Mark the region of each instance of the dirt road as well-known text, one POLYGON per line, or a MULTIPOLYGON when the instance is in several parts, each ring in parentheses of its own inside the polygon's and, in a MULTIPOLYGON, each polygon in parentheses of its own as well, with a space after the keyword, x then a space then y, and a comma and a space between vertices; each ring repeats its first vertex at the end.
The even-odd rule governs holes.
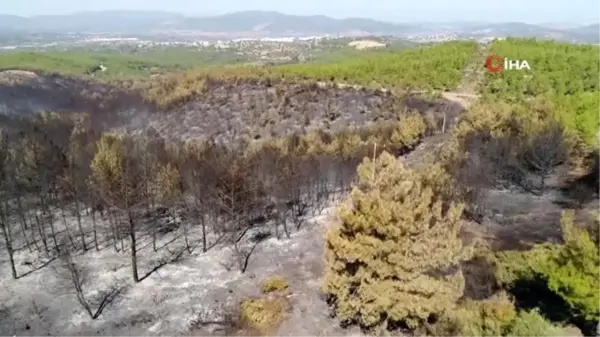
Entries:
POLYGON ((476 94, 463 93, 459 92, 444 92, 442 95, 443 98, 449 101, 451 101, 460 104, 464 109, 468 109, 472 103, 478 99, 480 95, 476 94))

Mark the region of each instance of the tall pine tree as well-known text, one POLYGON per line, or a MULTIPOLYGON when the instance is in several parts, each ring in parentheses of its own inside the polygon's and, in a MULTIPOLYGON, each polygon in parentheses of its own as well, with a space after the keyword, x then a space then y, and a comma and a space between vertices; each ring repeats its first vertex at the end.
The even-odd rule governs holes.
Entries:
POLYGON ((337 316, 343 321, 358 323, 365 328, 386 327, 391 323, 403 323, 414 328, 432 315, 439 314, 453 305, 463 292, 464 278, 458 266, 467 253, 459 237, 463 204, 443 200, 450 178, 440 166, 434 165, 422 172, 417 172, 405 167, 389 154, 385 152, 374 162, 366 157, 358 169, 360 182, 339 212, 341 224, 328 233, 326 241, 326 256, 327 268, 324 289, 334 304, 337 316))

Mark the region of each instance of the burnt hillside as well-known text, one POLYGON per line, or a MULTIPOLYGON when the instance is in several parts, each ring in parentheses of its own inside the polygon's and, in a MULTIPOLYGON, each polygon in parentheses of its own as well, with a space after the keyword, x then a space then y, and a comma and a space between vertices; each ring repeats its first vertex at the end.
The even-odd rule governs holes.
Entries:
POLYGON ((19 118, 27 117, 39 112, 48 111, 63 113, 76 112, 86 112, 93 116, 96 124, 110 127, 127 119, 129 114, 133 112, 137 113, 151 109, 150 105, 144 103, 142 97, 134 92, 110 85, 87 79, 48 74, 43 75, 28 71, 14 70, 0 71, 0 115, 19 118), (122 116, 122 119, 115 119, 115 116, 122 116))
POLYGON ((95 126, 102 129, 116 129, 140 132, 151 127, 155 129, 165 138, 176 139, 213 138, 217 140, 226 141, 236 138, 264 139, 296 132, 319 129, 334 133, 349 126, 365 126, 374 122, 395 119, 399 113, 414 109, 426 117, 441 116, 445 111, 451 123, 462 109, 458 104, 440 99, 435 100, 417 96, 398 98, 388 92, 352 87, 326 86, 315 83, 279 83, 275 85, 254 82, 214 83, 185 103, 167 108, 159 108, 145 99, 143 90, 130 90, 119 86, 96 82, 86 79, 72 78, 55 75, 39 75, 32 72, 18 71, 5 71, 0 74, 0 114, 4 115, 2 124, 6 124, 16 117, 26 117, 42 111, 50 111, 64 113, 85 112, 90 114, 95 126))

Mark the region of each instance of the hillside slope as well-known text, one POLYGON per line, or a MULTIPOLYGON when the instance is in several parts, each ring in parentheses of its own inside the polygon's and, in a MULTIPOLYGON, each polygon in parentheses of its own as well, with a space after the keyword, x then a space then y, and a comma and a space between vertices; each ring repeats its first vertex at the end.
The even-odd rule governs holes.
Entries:
MULTIPOLYGON (((119 233, 119 214, 107 212, 72 217, 72 207, 45 222, 59 231, 47 234, 57 242, 67 242, 72 227, 79 222, 77 242, 99 243, 75 259, 89 274, 89 298, 95 300, 96 292, 114 286, 124 293, 96 319, 87 319, 62 276, 44 265, 61 266, 57 262, 27 250, 23 244, 30 234, 17 228, 19 222, 13 222, 16 252, 14 256, 20 278, 14 282, 2 255, 0 285, 8 290, 0 294, 0 334, 45 333, 114 335, 169 334, 227 335, 253 333, 236 324, 240 301, 260 296, 260 283, 275 274, 286 275, 292 294, 286 299, 292 307, 276 333, 283 335, 345 335, 355 333, 341 328, 336 320, 326 315, 328 304, 320 296, 321 275, 323 270, 323 230, 331 226, 333 209, 350 186, 360 151, 365 147, 362 143, 375 141, 384 146, 394 139, 403 152, 419 141, 425 127, 415 131, 423 120, 407 112, 417 111, 433 124, 443 115, 449 120, 448 129, 463 110, 460 104, 422 95, 394 96, 391 91, 351 85, 339 85, 334 81, 319 83, 313 73, 303 78, 292 68, 269 74, 294 74, 278 81, 262 74, 210 77, 205 74, 180 74, 168 79, 155 78, 150 81, 110 84, 92 79, 17 70, 0 72, 0 94, 5 120, 0 120, 2 127, 13 132, 20 131, 21 118, 43 111, 57 111, 64 116, 85 111, 92 117, 88 134, 78 135, 90 140, 98 132, 124 128, 136 134, 153 129, 168 140, 213 139, 227 142, 235 138, 261 140, 303 131, 322 130, 313 134, 333 141, 332 133, 339 137, 327 147, 339 151, 339 155, 323 155, 301 166, 311 173, 305 177, 315 185, 304 185, 317 202, 306 207, 287 195, 296 191, 285 184, 292 181, 305 182, 300 176, 284 176, 282 171, 270 178, 264 174, 269 165, 286 162, 266 155, 251 163, 262 166, 255 172, 277 192, 260 193, 261 201, 254 204, 258 214, 271 205, 266 200, 277 200, 276 220, 272 214, 250 219, 252 228, 244 232, 233 249, 228 232, 226 240, 213 219, 207 220, 206 232, 200 229, 194 215, 183 209, 160 215, 162 205, 150 210, 140 210, 133 233, 139 246, 130 250, 138 254, 141 282, 131 284, 129 258, 119 233), (158 99, 167 92, 173 100, 163 106, 148 98, 151 89, 158 99), (239 272, 238 248, 247 253, 247 273, 239 272), (296 220, 293 224, 287 219, 287 205, 298 205, 293 214, 296 220), (409 115, 414 123, 405 125, 409 136, 404 139, 402 118, 409 115), (388 128, 373 128, 370 134, 350 127, 364 128, 376 124, 388 128), (29 315, 31 305, 43 311, 29 315), (186 247, 188 238, 194 248, 186 247), (42 280, 44 286, 35 288, 42 280)), ((374 69, 368 60, 361 62, 358 74, 347 67, 341 71, 353 83, 377 78, 391 66, 406 70, 412 64, 394 64, 374 69)), ((96 142, 80 147, 70 147, 74 132, 67 131, 50 141, 42 136, 40 143, 55 149, 69 143, 68 149, 99 149, 96 142)), ((204 172, 185 181, 195 184, 221 180, 204 172)), ((441 82, 453 83, 462 59, 445 72, 450 78, 437 78, 441 82)), ((391 74, 397 79, 407 75, 408 83, 417 79, 412 73, 391 74)), ((443 53, 433 62, 447 69, 443 53)), ((197 191, 207 197, 213 189, 201 187, 197 191)), ((14 142, 27 146, 26 138, 12 137, 14 142)), ((39 206, 33 201, 26 210, 36 210, 39 206)), ((223 165, 228 173, 237 163, 223 165)), ((5 241, 0 241, 0 251, 6 251, 5 241)), ((299 138, 288 137, 290 146, 299 138)), ((93 164, 80 164, 86 170, 93 164)), ((394 55, 388 55, 384 60, 394 59, 394 55)), ((304 157, 291 154, 290 159, 304 157)), ((428 56, 432 48, 422 52, 428 56)))
POLYGON ((450 111, 450 116, 456 116, 462 109, 459 104, 441 99, 427 99, 416 96, 400 99, 384 91, 359 88, 297 83, 280 84, 274 87, 252 82, 234 84, 226 83, 217 83, 184 104, 166 108, 159 108, 145 101, 139 92, 88 80, 58 76, 37 75, 33 72, 15 71, 0 72, 0 114, 16 117, 30 116, 38 112, 47 111, 66 113, 87 111, 98 126, 141 131, 150 127, 156 129, 163 137, 174 139, 214 138, 220 140, 249 137, 258 140, 306 130, 323 130, 335 133, 344 128, 352 125, 363 127, 372 123, 396 118, 396 113, 401 110, 414 109, 424 115, 450 111))

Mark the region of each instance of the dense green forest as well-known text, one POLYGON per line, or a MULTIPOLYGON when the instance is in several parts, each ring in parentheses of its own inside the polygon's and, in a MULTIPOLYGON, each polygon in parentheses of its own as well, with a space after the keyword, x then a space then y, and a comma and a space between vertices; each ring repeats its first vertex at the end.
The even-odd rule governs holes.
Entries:
POLYGON ((566 125, 568 129, 579 133, 588 144, 598 145, 597 133, 600 121, 598 112, 600 108, 600 70, 599 47, 590 45, 579 45, 549 41, 540 41, 520 39, 509 39, 502 41, 497 41, 492 45, 491 54, 514 60, 527 60, 532 70, 505 70, 498 73, 487 72, 482 90, 489 100, 508 102, 515 105, 525 105, 527 111, 532 109, 532 100, 547 107, 557 119, 566 125))
POLYGON ((376 84, 386 87, 402 87, 407 88, 444 90, 456 87, 462 78, 462 70, 467 64, 477 49, 477 44, 473 42, 464 42, 460 41, 435 45, 431 47, 416 48, 397 53, 381 53, 371 56, 351 58, 340 62, 334 62, 326 64, 314 64, 283 66, 276 71, 284 76, 290 75, 326 81, 331 80, 354 84, 371 85, 376 84))
POLYGON ((513 60, 527 60, 532 70, 507 70, 497 73, 486 72, 486 81, 484 85, 484 92, 491 94, 496 94, 505 99, 518 99, 524 96, 535 96, 543 94, 574 95, 584 92, 599 92, 598 75, 600 71, 598 58, 600 47, 591 45, 580 45, 551 41, 541 41, 521 39, 508 39, 494 42, 489 53, 513 60))
POLYGON ((355 59, 363 57, 376 57, 381 54, 396 54, 411 48, 416 48, 417 46, 410 44, 399 44, 397 45, 393 45, 383 48, 365 49, 361 50, 345 45, 341 47, 333 48, 329 49, 325 48, 309 58, 309 60, 305 63, 318 64, 330 64, 336 62, 347 61, 350 59, 355 59))

